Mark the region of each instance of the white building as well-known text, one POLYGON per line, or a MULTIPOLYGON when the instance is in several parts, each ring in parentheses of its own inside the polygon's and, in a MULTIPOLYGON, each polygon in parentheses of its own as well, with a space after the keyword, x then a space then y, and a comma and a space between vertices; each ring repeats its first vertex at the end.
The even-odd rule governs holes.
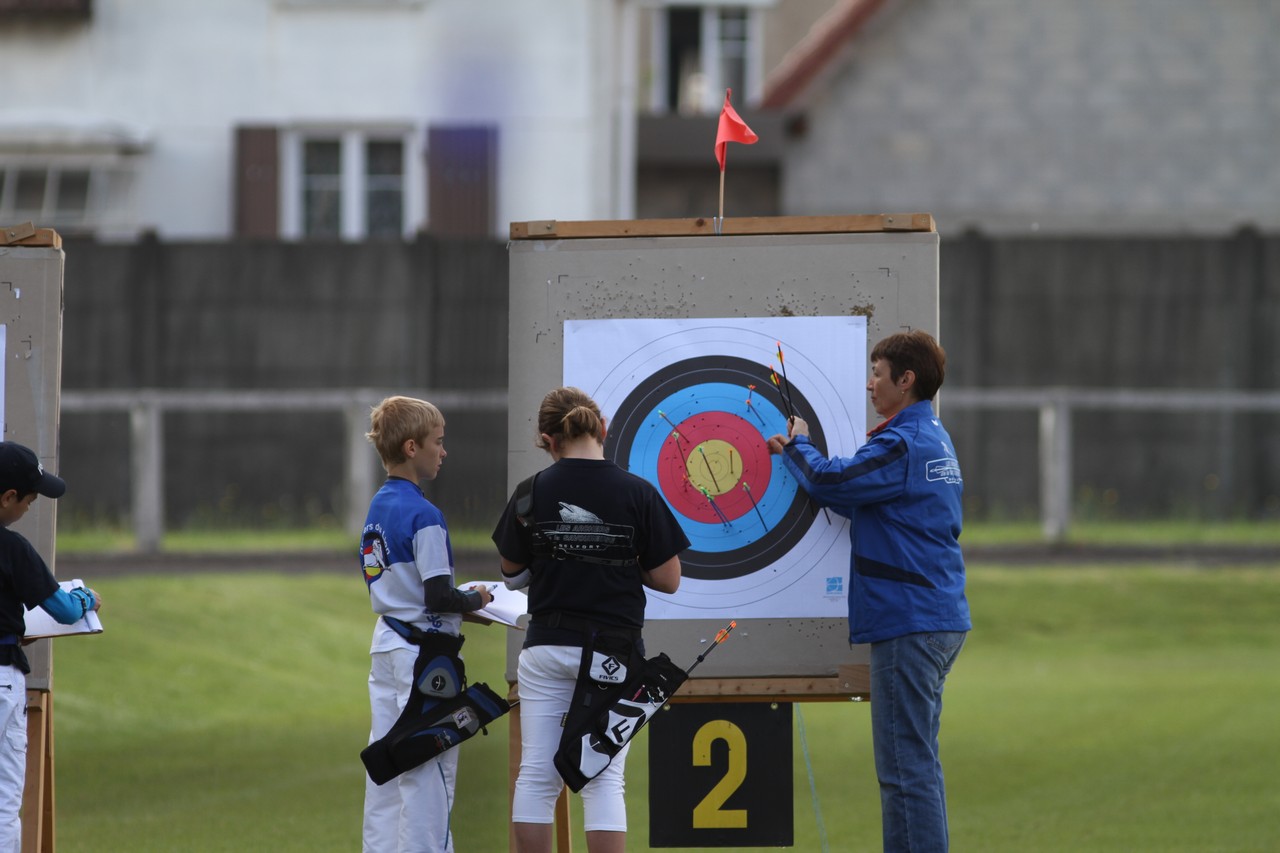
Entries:
POLYGON ((634 81, 622 77, 623 33, 636 19, 636 8, 623 0, 15 0, 0 5, 0 69, 7 81, 0 105, 0 221, 30 221, 121 238, 152 230, 165 239, 219 239, 234 235, 360 239, 431 231, 505 234, 507 221, 544 218, 616 218, 630 216, 633 147, 634 81), (451 211, 447 221, 433 221, 432 209, 451 211))
POLYGON ((1218 232, 1246 224, 1275 228, 1280 181, 1271 151, 1280 122, 1276 61, 1266 47, 1280 20, 1274 3, 1209 4, 1194 0, 404 0, 0 0, 0 223, 30 220, 68 232, 125 238, 152 231, 162 239, 407 237, 419 232, 505 236, 508 222, 543 219, 622 219, 715 214, 718 175, 712 159, 716 116, 726 87, 761 142, 731 149, 727 216, 897 211, 932 211, 942 226, 1080 231, 1218 232))
MULTIPOLYGON (((508 222, 539 219, 611 219, 685 211, 715 193, 716 169, 710 166, 717 114, 727 86, 744 116, 763 95, 767 73, 823 13, 847 0, 397 0, 7 0, 0 4, 0 74, 8 83, 0 103, 0 222, 32 221, 64 231, 127 239, 149 231, 166 240, 254 237, 365 239, 418 233, 506 235, 508 222), (696 204, 682 194, 689 173, 697 176, 696 204), (671 118, 637 129, 638 119, 671 118), (637 182, 650 199, 637 205, 637 182)), ((742 170, 764 167, 754 203, 776 212, 778 148, 764 145, 741 158, 742 170)), ((754 185, 745 170, 737 188, 754 185)))

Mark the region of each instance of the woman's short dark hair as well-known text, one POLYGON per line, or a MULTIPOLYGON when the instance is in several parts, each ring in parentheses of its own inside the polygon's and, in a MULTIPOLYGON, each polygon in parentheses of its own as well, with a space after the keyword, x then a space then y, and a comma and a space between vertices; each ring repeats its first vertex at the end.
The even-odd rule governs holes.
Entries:
POLYGON ((919 400, 932 400, 943 383, 945 376, 946 353, 933 336, 922 330, 917 330, 893 334, 883 339, 875 345, 869 358, 872 362, 883 360, 890 364, 890 378, 895 381, 907 370, 913 371, 916 377, 915 390, 919 400))
POLYGON ((590 436, 603 441, 604 435, 603 417, 597 404, 583 391, 575 387, 560 387, 547 394, 540 405, 538 413, 538 436, 535 442, 536 446, 547 449, 541 435, 560 436, 567 442, 583 436, 590 436))

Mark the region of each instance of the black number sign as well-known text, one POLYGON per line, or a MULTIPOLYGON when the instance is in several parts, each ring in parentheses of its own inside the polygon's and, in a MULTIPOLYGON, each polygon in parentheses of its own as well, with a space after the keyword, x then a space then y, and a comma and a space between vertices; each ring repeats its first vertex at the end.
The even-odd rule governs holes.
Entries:
POLYGON ((694 703, 669 705, 650 721, 649 746, 650 847, 789 847, 793 840, 792 729, 790 703, 694 703))

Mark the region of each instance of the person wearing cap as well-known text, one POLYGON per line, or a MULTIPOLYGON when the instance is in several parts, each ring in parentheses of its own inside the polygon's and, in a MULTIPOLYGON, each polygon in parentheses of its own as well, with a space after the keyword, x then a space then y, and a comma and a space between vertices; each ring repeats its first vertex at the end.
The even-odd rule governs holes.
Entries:
POLYGON ((62 590, 46 564, 26 538, 9 528, 24 516, 38 496, 58 499, 66 490, 64 480, 44 470, 33 450, 14 442, 0 441, 0 851, 20 850, 21 828, 21 804, 25 779, 27 744, 26 707, 26 674, 31 671, 22 647, 25 631, 25 610, 41 606, 60 624, 74 624, 90 610, 98 610, 102 599, 90 589, 62 590))

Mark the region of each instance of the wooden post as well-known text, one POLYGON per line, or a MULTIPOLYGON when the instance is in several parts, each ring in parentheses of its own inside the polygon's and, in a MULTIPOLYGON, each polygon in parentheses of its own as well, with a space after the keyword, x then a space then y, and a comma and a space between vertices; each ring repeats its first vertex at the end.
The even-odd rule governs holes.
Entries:
POLYGON ((572 815, 569 790, 566 786, 561 791, 555 807, 555 832, 556 848, 559 853, 572 853, 572 840, 571 836, 572 824, 572 815))
POLYGON ((22 853, 51 853, 55 849, 54 836, 54 755, 52 706, 52 693, 46 690, 27 690, 27 703, 28 755, 22 809, 22 853))

